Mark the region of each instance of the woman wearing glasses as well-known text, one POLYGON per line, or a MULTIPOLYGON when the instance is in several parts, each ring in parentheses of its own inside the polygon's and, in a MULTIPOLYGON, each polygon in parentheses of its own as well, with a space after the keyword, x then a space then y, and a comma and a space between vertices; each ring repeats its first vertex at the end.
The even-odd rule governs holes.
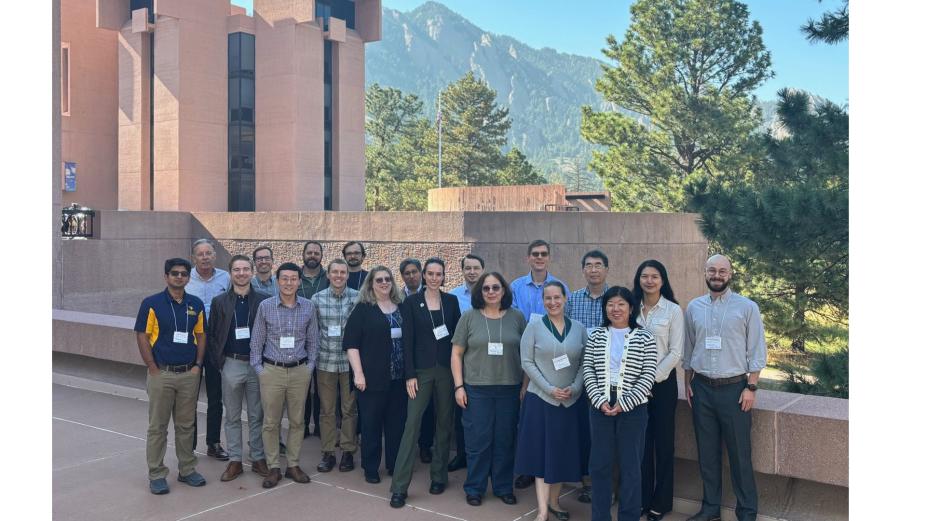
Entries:
POLYGON ((433 398, 436 421, 435 438, 435 452, 430 464, 430 494, 441 494, 447 485, 450 436, 454 428, 453 379, 450 369, 451 341, 460 317, 458 298, 440 290, 446 276, 444 261, 438 258, 429 258, 423 265, 425 291, 409 294, 400 307, 403 318, 404 374, 407 394, 409 398, 407 419, 402 437, 391 487, 392 496, 389 504, 396 509, 404 506, 411 477, 422 418, 433 398))
POLYGON ((385 449, 386 469, 392 475, 406 418, 407 398, 405 383, 405 365, 402 341, 402 317, 398 307, 401 297, 390 270, 383 266, 375 266, 360 286, 358 301, 346 323, 343 338, 343 348, 347 353, 353 376, 353 384, 357 390, 357 400, 360 413, 360 430, 363 441, 361 445, 361 463, 367 483, 380 483, 379 469, 382 455, 381 439, 385 436, 385 449))
POLYGON ((467 476, 464 486, 467 503, 473 506, 480 505, 491 474, 493 494, 509 505, 517 504, 517 500, 513 493, 513 471, 522 375, 520 360, 520 338, 527 324, 525 318, 518 310, 511 307, 512 299, 510 288, 501 274, 492 272, 483 274, 475 283, 472 294, 472 308, 461 317, 452 340, 451 366, 454 382, 454 396, 458 405, 464 409, 462 422, 466 440, 467 476))
POLYGON ((619 461, 619 500, 618 521, 638 521, 641 514, 641 467, 648 413, 647 402, 655 378, 657 354, 655 338, 650 332, 637 324, 640 306, 629 289, 617 286, 608 289, 602 296, 602 325, 591 331, 584 354, 583 375, 586 391, 591 407, 589 413, 591 436, 591 454, 589 460, 589 471, 592 482, 592 521, 610 521, 612 481, 612 466, 616 450, 619 461))
POLYGON ((655 380, 648 406, 648 419, 642 468, 642 510, 646 513, 648 521, 659 521, 672 510, 673 500, 675 425, 675 413, 678 400, 678 385, 676 377, 676 367, 682 357, 685 334, 683 313, 674 296, 664 264, 654 260, 646 260, 638 267, 634 280, 633 295, 640 302, 641 312, 636 323, 652 332, 655 337, 657 350, 657 362, 655 380))
POLYGON ((546 313, 543 318, 529 323, 521 339, 521 364, 530 381, 525 397, 519 426, 515 470, 520 475, 535 476, 538 507, 536 521, 546 521, 550 512, 559 521, 567 521, 570 515, 559 506, 559 494, 563 482, 579 482, 586 473, 589 451, 588 411, 583 392, 582 360, 587 333, 583 324, 570 320, 564 313, 567 299, 565 286, 560 281, 549 281, 543 285, 542 296, 546 313))

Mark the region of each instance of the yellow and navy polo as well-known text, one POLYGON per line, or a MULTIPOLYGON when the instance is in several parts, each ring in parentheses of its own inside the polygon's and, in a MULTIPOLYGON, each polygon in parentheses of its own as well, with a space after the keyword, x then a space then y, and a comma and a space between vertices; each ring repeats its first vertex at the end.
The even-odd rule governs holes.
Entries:
POLYGON ((197 349, 195 335, 204 333, 204 303, 197 297, 185 292, 182 303, 175 302, 166 289, 162 292, 145 298, 140 307, 134 328, 136 332, 145 333, 152 348, 154 359, 158 366, 188 364, 195 361, 197 349), (174 331, 189 332, 186 344, 174 342, 174 331))

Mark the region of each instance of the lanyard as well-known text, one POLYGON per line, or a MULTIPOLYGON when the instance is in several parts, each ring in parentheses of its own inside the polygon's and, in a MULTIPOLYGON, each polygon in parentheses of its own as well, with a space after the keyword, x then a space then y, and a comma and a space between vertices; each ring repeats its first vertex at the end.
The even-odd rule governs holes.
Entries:
MULTIPOLYGON (((321 271, 315 279, 314 283, 311 283, 312 295, 316 294, 317 289, 320 284, 321 280, 321 271)), ((304 288, 306 284, 304 280, 301 284, 300 290, 302 290, 303 296, 305 298, 310 298, 306 293, 304 288)))
MULTIPOLYGON (((706 336, 715 336, 710 334, 710 329, 711 323, 708 319, 708 309, 710 312, 710 317, 713 318, 713 305, 709 300, 709 304, 705 311, 705 321, 708 322, 708 331, 706 332, 706 336)), ((722 329, 729 306, 729 301, 724 304, 724 311, 721 319, 717 336, 722 336, 722 329)), ((719 296, 718 298, 718 302, 722 302, 719 296)))
MULTIPOLYGON (((425 297, 425 308, 432 325, 432 329, 436 329, 438 327, 434 324, 433 317, 431 311, 427 306, 427 301, 425 297)), ((442 300, 439 293, 438 297, 439 305, 439 309, 441 313, 442 325, 446 325, 446 321, 444 315, 442 305, 442 300)))
MULTIPOLYGON (((489 330, 488 319, 484 313, 482 313, 485 320, 488 342, 490 344, 492 343, 491 338, 490 332, 489 330)), ((502 340, 502 319, 504 315, 499 318, 499 344, 502 340)))
MULTIPOLYGON (((238 329, 237 312, 237 299, 238 297, 236 295, 236 305, 234 311, 235 329, 238 329)), ((246 316, 246 325, 250 330, 250 315, 249 317, 250 306, 248 305, 248 312, 246 316)), ((246 303, 246 304, 250 304, 246 301, 247 297, 245 297, 246 303)))
POLYGON ((401 322, 397 321, 399 320, 395 318, 395 314, 399 311, 398 310, 397 308, 396 310, 387 314, 387 317, 389 321, 390 328, 395 327, 401 327, 401 322))
MULTIPOLYGON (((174 331, 178 331, 178 327, 174 307, 174 300, 171 298, 165 295, 170 305, 174 322, 174 331)), ((181 332, 187 333, 189 330, 189 315, 185 313, 185 329, 181 332)), ((184 310, 182 302, 181 304, 182 309, 184 310)))

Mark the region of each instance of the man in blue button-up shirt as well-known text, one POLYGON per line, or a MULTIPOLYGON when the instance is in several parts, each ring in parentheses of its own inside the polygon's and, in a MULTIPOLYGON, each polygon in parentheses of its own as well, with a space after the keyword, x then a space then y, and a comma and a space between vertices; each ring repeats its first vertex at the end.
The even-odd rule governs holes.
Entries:
MULTIPOLYGON (((550 259, 550 246, 548 242, 539 239, 529 243, 527 261, 531 270, 528 274, 514 280, 511 284, 513 300, 513 306, 519 310, 529 322, 541 318, 546 312, 543 305, 542 288, 547 281, 560 281, 548 272, 548 267, 550 259)), ((566 293, 570 291, 567 286, 566 293)))

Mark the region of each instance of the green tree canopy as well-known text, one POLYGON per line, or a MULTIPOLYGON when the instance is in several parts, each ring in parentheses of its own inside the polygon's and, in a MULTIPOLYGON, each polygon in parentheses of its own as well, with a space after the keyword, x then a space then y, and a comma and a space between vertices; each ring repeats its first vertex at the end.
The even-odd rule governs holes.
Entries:
POLYGON ((848 39, 849 27, 848 0, 845 0, 843 6, 838 10, 824 13, 822 17, 818 20, 809 19, 806 24, 800 28, 809 42, 815 43, 821 41, 828 44, 834 44, 848 39))
POLYGON ((605 66, 595 88, 613 105, 636 113, 636 117, 613 111, 598 112, 583 106, 582 136, 589 142, 607 146, 606 152, 595 152, 591 165, 611 192, 614 208, 627 211, 676 211, 685 208, 684 186, 694 177, 720 174, 741 175, 744 159, 749 157, 750 134, 758 128, 761 116, 754 106, 752 91, 773 75, 759 24, 750 21, 747 6, 734 0, 639 0, 631 6, 631 23, 621 43, 610 34, 604 54, 616 62, 615 66, 605 66))

